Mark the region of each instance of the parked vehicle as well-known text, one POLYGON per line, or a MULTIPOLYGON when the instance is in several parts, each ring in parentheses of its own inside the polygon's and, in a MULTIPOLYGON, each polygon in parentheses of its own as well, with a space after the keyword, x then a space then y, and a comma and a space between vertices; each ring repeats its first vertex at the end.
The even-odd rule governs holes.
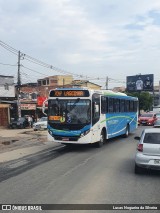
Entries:
POLYGON ((135 173, 142 173, 143 171, 143 169, 151 169, 160 170, 160 130, 158 129, 151 128, 143 130, 141 137, 135 137, 135 139, 139 140, 135 157, 135 173))
POLYGON ((43 117, 39 119, 38 122, 34 123, 33 125, 33 129, 34 131, 47 129, 47 117, 43 117))
POLYGON ((9 127, 13 129, 16 128, 22 128, 20 129, 25 128, 29 126, 29 123, 26 117, 22 117, 17 119, 12 120, 9 127))
POLYGON ((138 123, 144 125, 152 125, 150 126, 154 125, 154 121, 155 122, 157 118, 156 119, 156 114, 152 112, 148 112, 150 113, 145 113, 140 115, 138 119, 138 123))
POLYGON ((155 122, 154 123, 154 127, 160 127, 160 113, 156 113, 156 118, 157 118, 155 122))

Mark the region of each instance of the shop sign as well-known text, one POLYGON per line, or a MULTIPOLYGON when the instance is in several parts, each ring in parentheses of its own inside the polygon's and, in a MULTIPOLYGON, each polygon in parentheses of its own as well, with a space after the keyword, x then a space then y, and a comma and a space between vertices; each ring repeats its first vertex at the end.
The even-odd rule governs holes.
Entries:
POLYGON ((36 110, 36 104, 21 104, 21 110, 36 110))

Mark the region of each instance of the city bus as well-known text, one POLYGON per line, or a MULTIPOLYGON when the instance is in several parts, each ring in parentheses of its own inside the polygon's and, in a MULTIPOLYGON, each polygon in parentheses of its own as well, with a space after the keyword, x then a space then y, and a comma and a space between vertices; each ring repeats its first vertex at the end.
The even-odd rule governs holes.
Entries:
POLYGON ((53 140, 55 142, 65 144, 90 144, 95 143, 97 147, 101 147, 107 139, 122 135, 126 137, 137 128, 138 124, 138 98, 129 96, 123 93, 118 93, 108 90, 93 90, 85 88, 58 88, 50 91, 48 101, 48 124, 47 126, 49 139, 53 140))

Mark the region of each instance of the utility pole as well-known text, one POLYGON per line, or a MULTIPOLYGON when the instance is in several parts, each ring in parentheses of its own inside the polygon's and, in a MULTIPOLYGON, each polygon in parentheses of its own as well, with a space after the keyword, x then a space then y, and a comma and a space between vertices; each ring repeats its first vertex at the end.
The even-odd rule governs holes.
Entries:
POLYGON ((17 83, 17 100, 18 114, 18 118, 22 117, 21 116, 21 109, 20 96, 20 92, 21 83, 20 68, 21 65, 20 64, 20 59, 21 55, 19 54, 21 54, 19 50, 18 55, 18 68, 17 83))
POLYGON ((108 82, 109 80, 107 75, 106 80, 106 90, 108 90, 108 82))

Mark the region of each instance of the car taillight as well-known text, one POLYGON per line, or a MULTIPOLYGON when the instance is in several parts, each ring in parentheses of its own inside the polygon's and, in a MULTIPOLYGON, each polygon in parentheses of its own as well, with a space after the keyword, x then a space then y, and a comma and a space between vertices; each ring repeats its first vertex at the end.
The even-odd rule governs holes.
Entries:
POLYGON ((137 149, 138 151, 143 152, 143 144, 138 144, 137 149))

